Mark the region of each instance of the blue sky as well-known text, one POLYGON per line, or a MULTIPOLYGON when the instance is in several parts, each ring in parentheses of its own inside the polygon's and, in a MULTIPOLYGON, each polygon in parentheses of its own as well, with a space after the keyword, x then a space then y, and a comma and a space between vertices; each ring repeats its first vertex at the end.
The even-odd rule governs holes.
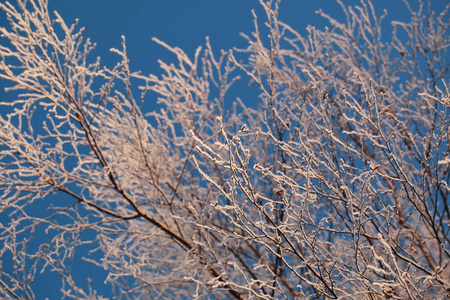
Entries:
MULTIPOLYGON (((213 47, 217 51, 237 47, 242 48, 246 46, 246 41, 239 35, 240 31, 250 35, 253 29, 252 8, 264 21, 264 15, 257 0, 133 0, 129 1, 119 0, 49 0, 50 10, 57 10, 69 25, 77 18, 81 27, 86 27, 85 36, 99 45, 93 55, 103 57, 102 62, 111 68, 116 61, 117 56, 108 52, 111 47, 120 48, 121 34, 127 37, 127 47, 133 71, 141 70, 145 74, 160 74, 157 60, 174 61, 174 57, 165 49, 153 42, 150 38, 157 37, 172 46, 178 46, 191 55, 199 45, 204 45, 205 36, 209 36, 213 47)), ((314 12, 319 9, 342 20, 341 10, 335 0, 283 0, 280 9, 280 19, 302 33, 309 23, 321 29, 328 24, 314 12)), ((37 299, 58 299, 58 283, 51 282, 58 276, 37 280, 35 294, 37 299)), ((390 18, 408 20, 408 15, 402 0, 374 0, 379 11, 387 7, 390 18)), ((89 268, 86 263, 80 262, 74 269, 80 279, 79 283, 84 285, 87 277, 94 277, 94 287, 98 287, 105 278, 105 274, 95 267, 89 268)), ((434 9, 438 11, 442 9, 448 0, 432 0, 434 9)), ((358 0, 345 1, 346 5, 358 3, 358 0)), ((101 290, 105 297, 109 294, 109 290, 101 290)))
MULTIPOLYGON (((127 39, 127 47, 133 70, 141 70, 145 73, 158 73, 157 59, 171 58, 167 51, 160 46, 151 41, 151 37, 157 37, 172 46, 178 46, 188 53, 192 54, 198 46, 204 44, 206 35, 210 37, 213 49, 229 49, 233 47, 246 47, 246 42, 238 33, 243 32, 249 34, 253 31, 253 19, 250 11, 254 8, 262 21, 265 17, 257 0, 136 0, 124 2, 123 0, 79 0, 75 1, 59 0, 49 0, 51 10, 57 10, 70 24, 78 17, 81 25, 86 28, 85 34, 98 44, 95 54, 104 57, 114 57, 108 54, 110 47, 120 47, 120 36, 125 35, 127 39)), ((325 12, 332 15, 341 15, 341 9, 335 0, 317 0, 313 1, 293 0, 283 0, 280 7, 280 19, 302 32, 308 24, 313 24, 320 29, 328 24, 314 12, 320 8, 325 12)), ((389 15, 397 17, 407 16, 402 0, 377 0, 377 6, 381 9, 389 6, 389 15)), ((432 0, 436 6, 443 6, 446 0, 432 0)), ((346 5, 354 4, 360 2, 355 0, 346 0, 346 5)))
MULTIPOLYGON (((167 57, 168 52, 160 46, 151 41, 151 37, 157 37, 172 46, 177 46, 183 49, 188 53, 194 53, 196 47, 204 44, 206 35, 210 37, 213 49, 229 49, 236 46, 245 47, 245 39, 239 36, 240 32, 251 33, 253 27, 252 8, 263 18, 263 14, 257 0, 166 0, 162 1, 148 0, 139 0, 127 1, 126 6, 122 0, 80 0, 74 1, 50 0, 51 11, 56 9, 69 23, 79 17, 81 26, 86 27, 86 35, 99 45, 96 55, 105 56, 110 47, 120 47, 120 36, 125 35, 127 39, 127 46, 132 62, 132 67, 151 73, 158 72, 156 60, 167 57)), ((298 1, 288 0, 283 2, 281 6, 283 19, 289 23, 295 22, 298 28, 304 28, 309 23, 320 22, 320 17, 314 14, 315 9, 325 6, 336 9, 338 5, 333 1, 328 0, 310 1, 298 1)))

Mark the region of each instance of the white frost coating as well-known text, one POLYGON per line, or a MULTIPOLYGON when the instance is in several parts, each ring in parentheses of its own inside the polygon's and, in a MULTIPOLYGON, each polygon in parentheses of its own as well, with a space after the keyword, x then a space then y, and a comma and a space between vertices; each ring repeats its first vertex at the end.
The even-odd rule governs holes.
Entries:
POLYGON ((0 79, 6 81, 11 101, 0 98, 0 243, 5 246, 0 251, 0 271, 0 298, 39 299, 34 283, 54 271, 62 280, 53 284, 68 299, 103 299, 94 283, 85 290, 85 276, 81 280, 70 267, 77 264, 81 247, 97 254, 82 259, 106 271, 105 279, 117 298, 205 299, 440 299, 450 288, 449 215, 449 150, 450 114, 448 78, 449 10, 429 15, 426 3, 416 12, 404 0, 411 22, 392 22, 392 34, 381 38, 386 26, 369 0, 347 8, 340 2, 347 20, 340 22, 320 11, 331 25, 323 31, 309 25, 306 37, 278 19, 278 1, 259 1, 266 14, 255 17, 255 32, 245 36, 249 47, 214 53, 208 39, 192 56, 155 38, 155 42, 174 54, 174 61, 159 61, 163 75, 148 74, 131 71, 124 36, 121 47, 111 49, 117 56, 117 64, 110 68, 89 56, 93 46, 76 24, 68 27, 57 13, 53 21, 45 0, 19 0, 17 5, 0 3, 5 27, 0 29, 3 42, 0 46, 0 79), (229 91, 237 80, 244 80, 242 93, 241 100, 229 91), (254 95, 259 94, 246 104, 245 95, 254 95))

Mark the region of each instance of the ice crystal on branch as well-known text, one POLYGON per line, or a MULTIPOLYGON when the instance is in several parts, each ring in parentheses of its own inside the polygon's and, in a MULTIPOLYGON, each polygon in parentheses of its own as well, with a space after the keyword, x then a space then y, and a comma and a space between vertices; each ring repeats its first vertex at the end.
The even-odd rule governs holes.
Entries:
POLYGON ((0 29, 0 77, 10 95, 1 100, 0 126, 1 256, 0 296, 8 298, 38 299, 33 281, 39 276, 57 273, 61 280, 60 289, 66 298, 102 299, 95 285, 83 289, 84 283, 71 269, 80 247, 94 253, 83 260, 106 270, 106 280, 117 297, 227 299, 344 299, 403 299, 444 298, 450 289, 449 190, 449 59, 449 5, 441 12, 432 12, 420 1, 416 11, 404 1, 411 21, 385 23, 369 0, 348 8, 341 4, 347 20, 340 22, 320 10, 331 26, 324 30, 309 26, 305 37, 278 18, 279 1, 260 2, 266 15, 255 16, 255 32, 245 36, 249 47, 215 53, 208 40, 190 58, 183 50, 154 39, 174 55, 174 63, 160 61, 162 75, 147 75, 130 70, 125 37, 120 48, 111 50, 117 55, 117 64, 110 68, 90 56, 93 46, 76 24, 68 26, 58 14, 49 14, 46 0, 18 0, 15 6, 6 1, 0 7, 9 24, 0 29), (248 89, 259 90, 258 105, 230 97, 228 93, 238 79, 250 83, 248 89), (392 37, 381 37, 383 25, 392 27, 392 37))

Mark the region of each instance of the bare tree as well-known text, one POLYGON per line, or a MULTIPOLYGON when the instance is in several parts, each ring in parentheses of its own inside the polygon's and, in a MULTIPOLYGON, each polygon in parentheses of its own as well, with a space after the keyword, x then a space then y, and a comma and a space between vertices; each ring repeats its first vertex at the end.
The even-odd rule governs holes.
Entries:
POLYGON ((1 102, 0 122, 1 260, 0 295, 7 298, 34 299, 33 279, 53 271, 61 276, 61 290, 65 298, 102 299, 96 289, 82 289, 70 269, 78 247, 91 247, 100 259, 89 261, 105 270, 117 298, 260 299, 444 299, 450 292, 449 155, 450 148, 449 31, 449 5, 440 13, 431 12, 429 3, 418 2, 416 11, 405 0, 410 22, 392 22, 392 37, 381 37, 384 15, 378 17, 370 0, 362 0, 359 6, 347 8, 341 3, 346 19, 344 24, 319 11, 331 24, 325 31, 310 26, 306 37, 278 19, 279 1, 260 2, 264 9, 264 28, 255 14, 255 32, 247 38, 249 48, 214 54, 208 41, 191 59, 181 50, 154 39, 176 56, 177 64, 160 63, 164 76, 146 75, 130 70, 124 38, 116 67, 108 68, 88 55, 94 46, 75 25, 68 26, 56 12, 53 20, 48 12, 46 0, 18 0, 16 6, 6 2, 0 5, 10 24, 1 30, 0 78, 8 84, 9 99, 1 102), (227 92, 238 79, 250 81, 250 89, 260 91, 257 107, 242 99, 232 100, 227 92))

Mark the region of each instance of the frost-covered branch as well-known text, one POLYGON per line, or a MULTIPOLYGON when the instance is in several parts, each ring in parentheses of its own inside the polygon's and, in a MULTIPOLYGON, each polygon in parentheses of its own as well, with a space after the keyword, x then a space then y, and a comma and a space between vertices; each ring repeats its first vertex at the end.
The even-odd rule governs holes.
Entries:
POLYGON ((0 100, 0 167, 2 260, 0 295, 20 299, 37 299, 34 278, 53 272, 60 276, 62 294, 68 298, 101 298, 100 290, 80 288, 85 284, 71 271, 78 249, 88 249, 93 255, 83 259, 105 270, 115 297, 229 299, 341 299, 419 299, 444 297, 450 288, 449 166, 450 94, 448 78, 449 8, 434 14, 420 1, 417 10, 405 2, 411 21, 386 24, 387 12, 379 16, 370 0, 348 8, 341 4, 346 20, 341 22, 319 10, 331 27, 323 30, 308 26, 306 37, 278 18, 280 1, 260 2, 266 15, 255 17, 255 32, 245 36, 249 47, 216 54, 208 40, 192 56, 157 39, 153 40, 174 55, 174 63, 160 61, 162 75, 145 75, 130 69, 124 36, 121 49, 111 49, 118 57, 116 66, 108 67, 89 55, 95 45, 85 39, 77 24, 68 26, 58 14, 49 14, 45 0, 18 0, 16 6, 6 2, 0 6, 10 25, 0 29, 4 42, 0 47, 0 78, 7 86, 8 96, 0 100), (249 80, 249 89, 260 92, 258 103, 231 98, 228 92, 237 80, 249 80), (392 27, 392 37, 381 36, 383 25, 392 27))

